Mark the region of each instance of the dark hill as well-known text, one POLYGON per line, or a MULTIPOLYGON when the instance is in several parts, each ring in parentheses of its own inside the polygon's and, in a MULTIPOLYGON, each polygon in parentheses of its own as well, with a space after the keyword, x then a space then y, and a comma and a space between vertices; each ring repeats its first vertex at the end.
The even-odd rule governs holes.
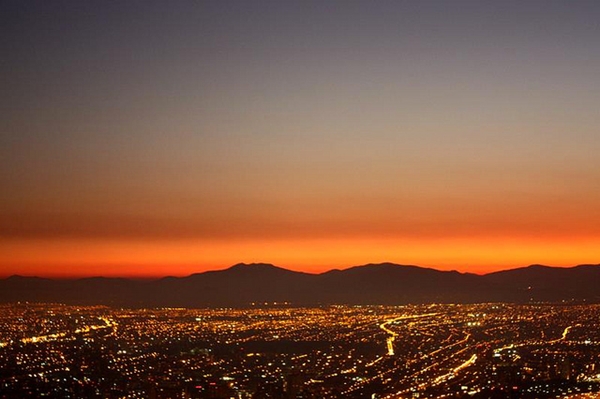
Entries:
POLYGON ((309 287, 314 275, 292 271, 268 264, 238 264, 224 270, 193 274, 187 277, 160 280, 152 283, 154 295, 147 300, 151 305, 160 306, 164 301, 172 306, 237 306, 260 302, 271 302, 299 301, 304 303, 303 293, 309 287))
POLYGON ((410 265, 398 265, 390 263, 381 263, 354 267, 341 271, 332 271, 319 275, 319 282, 325 293, 327 302, 340 303, 356 303, 379 304, 454 302, 471 302, 481 300, 478 295, 470 295, 479 290, 478 285, 479 276, 471 274, 462 274, 455 271, 442 271, 410 265))
POLYGON ((33 277, 14 276, 0 280, 0 302, 34 301, 39 302, 59 302, 77 304, 102 304, 123 306, 192 307, 215 306, 245 306, 255 303, 289 302, 295 305, 342 304, 472 303, 477 302, 585 301, 600 302, 600 265, 583 265, 570 268, 559 268, 537 265, 483 275, 438 270, 409 265, 400 265, 389 263, 371 264, 317 274, 297 272, 272 265, 261 264, 237 264, 227 269, 193 274, 186 277, 168 277, 151 281, 141 281, 118 278, 88 278, 76 280, 56 280, 33 277))
POLYGON ((483 276, 485 280, 496 286, 509 287, 513 290, 511 297, 513 301, 540 301, 585 300, 596 302, 600 302, 600 265, 581 265, 570 268, 561 268, 538 265, 532 265, 527 267, 491 273, 483 276))

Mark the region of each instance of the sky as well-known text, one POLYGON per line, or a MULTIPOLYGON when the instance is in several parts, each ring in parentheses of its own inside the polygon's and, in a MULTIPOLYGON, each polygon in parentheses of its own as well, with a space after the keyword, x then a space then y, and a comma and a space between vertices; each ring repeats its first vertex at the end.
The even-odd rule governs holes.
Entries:
POLYGON ((186 274, 224 268, 239 262, 267 262, 295 270, 314 272, 384 261, 479 273, 541 263, 560 267, 600 261, 600 1, 196 1, 1 1, 0 5, 0 277, 14 274, 63 277, 100 275, 146 277, 186 274))

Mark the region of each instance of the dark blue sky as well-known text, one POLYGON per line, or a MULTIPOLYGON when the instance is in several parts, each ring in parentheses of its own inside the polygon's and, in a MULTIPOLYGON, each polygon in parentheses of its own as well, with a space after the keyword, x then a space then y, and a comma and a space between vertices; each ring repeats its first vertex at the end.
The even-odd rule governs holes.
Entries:
MULTIPOLYGON (((461 266, 464 259, 451 250, 453 240, 487 240, 474 256, 480 265, 494 258, 486 252, 488 243, 536 239, 537 252, 509 245, 496 263, 541 262, 548 248, 559 248, 549 262, 592 261, 573 256, 600 242, 600 3, 595 1, 311 1, 61 2, 61 1, 0 1, 0 262, 16 269, 41 262, 27 256, 66 241, 78 243, 81 254, 91 253, 99 263, 137 262, 133 254, 98 259, 99 246, 115 241, 124 247, 134 242, 140 252, 149 239, 157 249, 174 242, 207 255, 186 255, 184 260, 159 249, 161 263, 197 263, 218 265, 253 259, 245 244, 264 249, 264 261, 280 259, 288 267, 379 260, 461 266), (357 249, 352 259, 323 250, 324 242, 343 242, 357 249), (419 248, 431 248, 443 241, 440 256, 404 250, 416 242, 419 248), (231 259, 214 253, 225 247, 231 259), (296 248, 306 246, 305 257, 298 255, 296 248), (389 242, 381 248, 371 242, 389 242)), ((74 264, 93 256, 75 255, 52 260, 74 264)))

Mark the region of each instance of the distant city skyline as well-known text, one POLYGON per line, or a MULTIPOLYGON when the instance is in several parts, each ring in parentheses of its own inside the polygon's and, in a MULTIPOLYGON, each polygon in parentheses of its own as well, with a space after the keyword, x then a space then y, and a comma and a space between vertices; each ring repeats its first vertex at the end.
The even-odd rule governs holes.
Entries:
POLYGON ((383 261, 479 274, 537 263, 558 266, 600 262, 600 76, 600 3, 593 1, 463 1, 453 2, 367 1, 87 2, 3 1, 0 6, 2 60, 0 70, 0 278, 14 274, 50 276, 176 276, 226 267, 239 262, 268 262, 294 270, 313 272, 383 261))

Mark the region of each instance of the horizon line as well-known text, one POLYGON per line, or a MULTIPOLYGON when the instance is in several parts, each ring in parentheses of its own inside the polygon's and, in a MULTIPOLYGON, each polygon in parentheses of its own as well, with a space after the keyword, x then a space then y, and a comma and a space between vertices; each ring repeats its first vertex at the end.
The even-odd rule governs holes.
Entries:
POLYGON ((146 280, 158 280, 171 277, 176 278, 185 278, 195 275, 213 272, 222 272, 237 266, 250 266, 263 265, 270 266, 292 272, 313 275, 319 275, 335 271, 343 271, 355 268, 368 266, 387 265, 406 267, 413 267, 444 272, 456 272, 462 274, 469 274, 483 276, 495 273, 528 268, 534 266, 538 266, 556 269, 571 269, 583 266, 600 266, 600 263, 581 263, 573 265, 562 266, 558 265, 547 265, 539 263, 534 263, 526 265, 509 267, 481 273, 468 271, 462 271, 455 269, 440 269, 434 266, 426 266, 383 261, 385 262, 371 262, 363 264, 349 266, 344 268, 332 268, 324 271, 318 272, 305 271, 292 269, 267 262, 240 262, 218 269, 209 269, 182 275, 167 274, 163 275, 144 275, 140 274, 130 275, 125 274, 121 275, 114 275, 110 274, 104 275, 92 274, 70 275, 55 274, 39 275, 29 275, 20 273, 16 273, 4 275, 0 274, 0 280, 5 280, 12 277, 29 278, 36 278, 54 280, 74 280, 100 278, 113 279, 146 280))

